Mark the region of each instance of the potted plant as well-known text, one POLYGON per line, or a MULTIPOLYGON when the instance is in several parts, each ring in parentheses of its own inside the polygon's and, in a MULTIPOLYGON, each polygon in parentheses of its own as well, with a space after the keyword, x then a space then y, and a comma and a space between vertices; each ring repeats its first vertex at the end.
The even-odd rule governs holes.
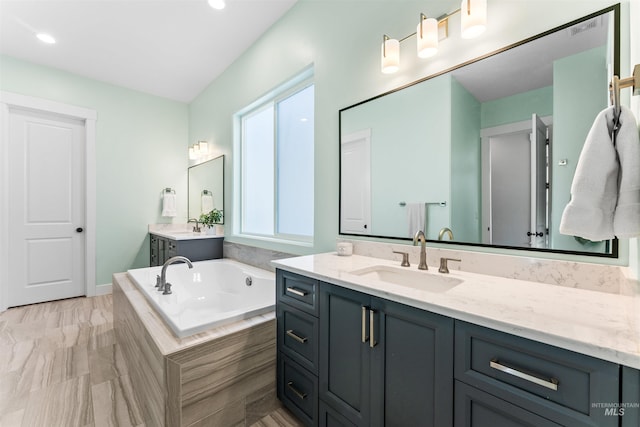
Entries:
POLYGON ((222 220, 223 212, 215 208, 208 213, 204 214, 206 213, 201 214, 200 218, 200 222, 208 228, 208 234, 216 234, 215 228, 218 223, 219 225, 221 220, 222 220))

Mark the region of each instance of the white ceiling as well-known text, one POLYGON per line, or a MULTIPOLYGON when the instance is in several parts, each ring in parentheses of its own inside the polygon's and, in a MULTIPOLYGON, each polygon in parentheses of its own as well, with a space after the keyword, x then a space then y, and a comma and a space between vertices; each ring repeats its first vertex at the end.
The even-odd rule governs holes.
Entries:
POLYGON ((0 53, 132 89, 188 103, 248 48, 272 25, 294 5, 297 0, 227 0, 227 7, 220 11, 212 9, 205 0, 0 0, 0 53), (35 38, 35 31, 49 32, 58 42, 48 46, 35 38))

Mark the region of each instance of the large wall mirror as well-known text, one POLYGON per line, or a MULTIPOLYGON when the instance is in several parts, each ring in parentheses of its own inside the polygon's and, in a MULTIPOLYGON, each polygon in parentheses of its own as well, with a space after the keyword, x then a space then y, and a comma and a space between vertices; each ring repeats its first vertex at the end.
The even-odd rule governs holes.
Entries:
POLYGON ((410 239, 418 229, 423 229, 428 239, 463 244, 617 257, 617 241, 594 242, 559 234, 558 229, 561 215, 570 197, 570 187, 583 144, 594 119, 608 104, 608 82, 617 68, 619 6, 614 6, 458 67, 340 110, 340 234, 402 239, 410 239))
MULTIPOLYGON (((224 211, 224 154, 211 160, 192 166, 188 168, 188 217, 198 219, 202 213, 207 213, 214 209, 224 211)), ((221 223, 224 223, 224 217, 221 223)))

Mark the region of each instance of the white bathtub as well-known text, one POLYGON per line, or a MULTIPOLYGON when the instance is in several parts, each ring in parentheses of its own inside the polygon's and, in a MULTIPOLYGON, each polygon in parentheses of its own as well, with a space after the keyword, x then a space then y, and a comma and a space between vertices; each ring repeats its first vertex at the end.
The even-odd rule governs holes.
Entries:
POLYGON ((128 273, 150 303, 158 312, 177 337, 185 337, 215 327, 268 312, 275 308, 275 274, 271 272, 227 259, 194 262, 192 270, 185 264, 172 264, 167 268, 166 279, 172 286, 170 295, 164 295, 155 288, 156 276, 160 275, 162 266, 129 270, 128 273))

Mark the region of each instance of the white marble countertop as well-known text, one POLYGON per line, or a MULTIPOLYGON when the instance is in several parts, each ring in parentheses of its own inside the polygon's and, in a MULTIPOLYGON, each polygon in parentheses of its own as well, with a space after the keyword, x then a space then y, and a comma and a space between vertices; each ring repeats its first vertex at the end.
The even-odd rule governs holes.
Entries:
MULTIPOLYGON (((399 267, 399 262, 356 255, 343 257, 334 252, 279 260, 271 262, 275 267, 339 285, 344 287, 508 333, 574 351, 634 368, 640 369, 640 295, 621 295, 472 273, 454 270, 446 277, 453 279, 461 279, 462 283, 442 291, 431 291, 427 289, 413 288, 359 276, 349 272, 377 265, 399 267)), ((434 266, 429 266, 429 272, 419 271, 413 263, 408 269, 419 274, 441 275, 434 266)))
POLYGON ((206 232, 196 233, 191 231, 169 230, 156 230, 154 231, 150 231, 150 233, 155 235, 173 240, 185 240, 204 239, 221 238, 225 237, 222 235, 207 234, 206 232))

